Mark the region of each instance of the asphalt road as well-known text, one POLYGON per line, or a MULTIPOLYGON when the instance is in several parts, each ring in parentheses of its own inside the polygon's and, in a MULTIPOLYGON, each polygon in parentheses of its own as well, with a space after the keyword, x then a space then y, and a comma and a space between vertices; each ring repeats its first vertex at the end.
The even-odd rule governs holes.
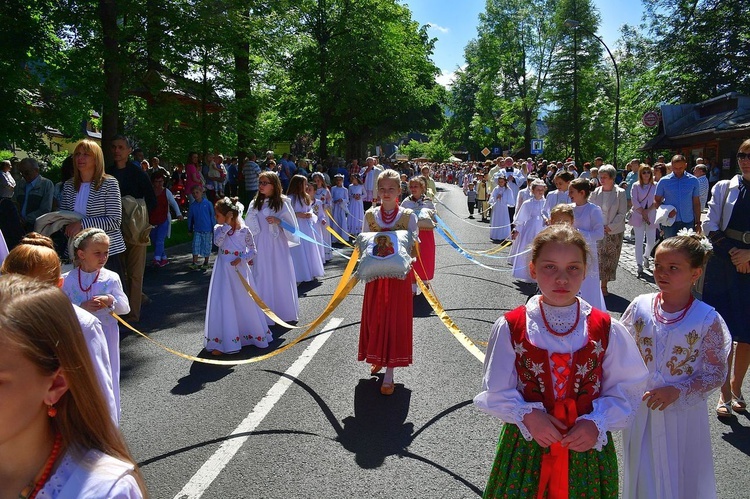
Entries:
MULTIPOLYGON (((470 401, 478 391, 483 365, 450 334, 422 296, 415 299, 414 365, 396 371, 396 391, 390 398, 379 395, 379 378, 369 375, 368 365, 355 361, 363 287, 360 283, 322 326, 298 345, 266 361, 233 367, 212 366, 182 359, 129 332, 122 337, 122 428, 154 498, 196 497, 221 498, 420 498, 424 497, 469 498, 481 496, 493 459, 500 423, 475 409, 470 401)), ((482 349, 497 316, 523 303, 534 289, 514 281, 504 260, 481 259, 497 271, 486 270, 469 262, 437 237, 437 273, 433 285, 448 314, 482 349)), ((210 273, 188 271, 189 246, 171 249, 173 263, 162 269, 147 269, 145 290, 153 301, 145 307, 138 327, 159 341, 185 354, 207 357, 202 350, 202 332, 210 273)), ((742 414, 727 425, 712 416, 718 394, 708 399, 714 456, 720 498, 750 497, 750 478, 746 472, 750 450, 750 419, 742 414)), ((467 219, 465 199, 458 187, 439 184, 441 200, 461 217, 441 208, 440 215, 469 249, 492 249, 486 225, 467 219)), ((300 286, 301 323, 309 323, 322 312, 341 276, 346 260, 335 256, 321 281, 300 286)), ((633 275, 632 246, 626 246, 617 280, 611 284, 607 304, 613 316, 618 318, 635 295, 653 291, 653 285, 633 275)), ((299 331, 274 328, 275 348, 298 336, 299 331)), ((267 352, 248 347, 240 353, 223 359, 247 359, 267 352)), ((744 392, 750 395, 750 383, 746 382, 744 392)))

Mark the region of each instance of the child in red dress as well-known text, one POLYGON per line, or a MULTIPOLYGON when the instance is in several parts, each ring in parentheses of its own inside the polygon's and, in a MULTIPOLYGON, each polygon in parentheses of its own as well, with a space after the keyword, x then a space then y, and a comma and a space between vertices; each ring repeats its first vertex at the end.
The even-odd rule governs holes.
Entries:
MULTIPOLYGON (((376 375, 384 366, 386 369, 381 387, 381 394, 390 395, 394 392, 394 368, 409 366, 412 362, 412 348, 413 306, 411 280, 408 276, 404 279, 390 278, 382 278, 368 282, 365 287, 361 320, 358 360, 371 363, 371 373, 376 375)), ((399 174, 393 170, 384 170, 377 178, 377 192, 381 202, 380 207, 372 207, 366 212, 362 232, 378 232, 396 230, 408 230, 414 234, 414 241, 418 236, 417 216, 410 210, 400 207, 398 202, 401 190, 399 174)))

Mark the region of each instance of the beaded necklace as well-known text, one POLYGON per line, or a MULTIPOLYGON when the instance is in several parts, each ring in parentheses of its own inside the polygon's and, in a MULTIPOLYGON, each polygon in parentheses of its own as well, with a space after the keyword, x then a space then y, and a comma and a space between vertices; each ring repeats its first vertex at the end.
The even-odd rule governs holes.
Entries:
POLYGON ((396 218, 399 212, 398 207, 399 207, 397 202, 396 207, 390 214, 386 214, 382 204, 381 203, 380 209, 380 213, 382 222, 386 225, 390 225, 396 218))
POLYGON ((91 284, 86 288, 83 287, 81 277, 81 269, 82 268, 78 267, 78 284, 80 289, 83 293, 88 294, 91 290, 93 286, 94 283, 98 280, 100 273, 101 269, 97 270, 97 271, 93 280, 91 284))
POLYGON ((25 495, 27 489, 24 489, 19 496, 19 499, 35 499, 50 477, 52 470, 60 454, 62 446, 62 437, 60 433, 56 432, 55 438, 51 452, 43 468, 39 479, 35 483, 33 489, 29 495, 25 495))
POLYGON ((653 314, 657 321, 663 324, 668 325, 674 324, 679 322, 684 319, 692 305, 695 299, 693 295, 691 295, 689 301, 680 314, 680 315, 672 319, 668 319, 663 316, 658 305, 660 301, 661 297, 661 293, 657 293, 654 299, 653 304, 653 314))
POLYGON ((544 324, 547 330, 556 336, 560 336, 561 337, 566 336, 572 332, 577 327, 580 320, 580 316, 581 308, 580 301, 576 300, 577 307, 576 312, 576 319, 573 325, 566 331, 562 332, 558 332, 553 329, 547 320, 543 305, 543 300, 540 296, 539 302, 539 306, 544 324))

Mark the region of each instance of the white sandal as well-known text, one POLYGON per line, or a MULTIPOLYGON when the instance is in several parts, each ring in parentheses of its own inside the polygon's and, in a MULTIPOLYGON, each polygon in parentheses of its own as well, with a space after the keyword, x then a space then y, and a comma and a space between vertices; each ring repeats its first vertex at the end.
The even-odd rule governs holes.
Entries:
POLYGON ((747 405, 741 393, 738 397, 732 392, 731 408, 736 412, 743 413, 747 411, 747 405))
POLYGON ((721 398, 720 398, 716 408, 716 414, 718 418, 722 419, 729 418, 733 417, 732 406, 732 402, 722 402, 721 398))

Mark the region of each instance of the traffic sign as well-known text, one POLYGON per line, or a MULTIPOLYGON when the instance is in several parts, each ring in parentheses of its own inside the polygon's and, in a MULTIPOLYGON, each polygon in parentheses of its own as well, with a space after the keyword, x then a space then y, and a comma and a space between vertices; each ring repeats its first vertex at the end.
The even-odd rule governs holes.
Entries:
POLYGON ((532 139, 531 142, 531 154, 534 155, 542 154, 543 152, 544 146, 543 148, 544 143, 543 139, 532 139))
POLYGON ((489 148, 486 147, 481 151, 484 156, 487 157, 491 152, 489 148))
POLYGON ((657 112, 653 111, 649 111, 643 114, 642 121, 643 125, 649 127, 653 127, 659 124, 659 116, 657 112))

